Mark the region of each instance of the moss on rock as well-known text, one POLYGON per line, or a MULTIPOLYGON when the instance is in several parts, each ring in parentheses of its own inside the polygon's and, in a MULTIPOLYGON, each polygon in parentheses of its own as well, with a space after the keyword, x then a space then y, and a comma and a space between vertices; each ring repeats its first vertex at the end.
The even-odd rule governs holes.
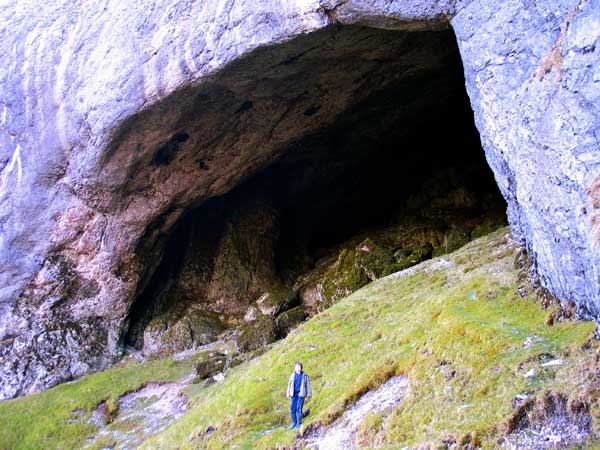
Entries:
POLYGON ((259 316, 257 319, 245 325, 241 326, 237 334, 234 338, 234 342, 236 349, 240 352, 248 352, 256 350, 273 342, 277 339, 277 329, 274 320, 268 316, 259 316))
POLYGON ((415 247, 408 247, 396 252, 395 255, 397 261, 394 266, 395 271, 403 270, 421 262, 431 257, 433 251, 433 247, 429 242, 415 247))
POLYGON ((194 370, 197 380, 205 379, 223 371, 227 365, 227 356, 221 353, 217 353, 207 358, 203 358, 194 365, 194 370))
POLYGON ((417 193, 408 196, 389 223, 384 226, 362 230, 359 234, 342 243, 319 251, 322 256, 312 271, 300 276, 295 283, 301 302, 311 315, 322 310, 367 284, 391 273, 406 269, 427 259, 455 251, 483 233, 489 233, 506 224, 505 212, 496 195, 486 192, 478 192, 469 187, 468 180, 458 178, 451 167, 432 175, 417 193))
POLYGON ((256 305, 262 314, 270 316, 275 316, 289 307, 295 299, 296 296, 293 290, 282 284, 278 284, 261 295, 256 302, 256 305))
POLYGON ((289 333, 306 319, 308 315, 304 307, 299 306, 281 313, 276 319, 276 325, 280 336, 283 337, 287 336, 289 333))
POLYGON ((372 238, 367 238, 358 245, 355 250, 355 260, 354 264, 363 271, 370 281, 374 281, 393 272, 395 264, 395 260, 391 251, 375 242, 372 238))
POLYGON ((167 314, 157 317, 150 322, 144 331, 143 337, 144 341, 143 352, 148 355, 162 353, 169 353, 181 351, 189 349, 212 342, 216 339, 219 334, 224 331, 224 326, 214 314, 196 310, 190 310, 182 317, 177 318, 167 314))

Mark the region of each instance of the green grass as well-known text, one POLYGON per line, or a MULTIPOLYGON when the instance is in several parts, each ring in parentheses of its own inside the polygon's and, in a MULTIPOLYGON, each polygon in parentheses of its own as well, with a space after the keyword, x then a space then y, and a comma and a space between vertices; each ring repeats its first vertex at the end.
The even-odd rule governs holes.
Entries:
POLYGON ((95 407, 105 400, 114 405, 121 394, 141 388, 148 381, 164 382, 173 381, 191 372, 194 362, 193 358, 178 362, 168 358, 144 363, 134 363, 86 376, 73 383, 64 384, 34 395, 0 403, 0 450, 70 449, 81 448, 87 437, 93 434, 97 427, 80 419, 88 416, 95 407), (81 410, 81 415, 73 413, 81 410))
MULTIPOLYGON (((186 389, 190 402, 189 412, 164 431, 145 442, 145 449, 239 448, 243 449, 280 448, 294 443, 295 433, 285 430, 288 420, 288 401, 285 397, 286 382, 294 361, 301 360, 312 379, 314 396, 306 405, 312 411, 305 424, 326 424, 335 420, 357 397, 398 373, 410 378, 409 395, 385 422, 371 414, 359 430, 358 441, 365 443, 375 440, 392 448, 427 443, 438 444, 443 437, 479 444, 484 448, 493 448, 499 435, 498 427, 512 414, 511 400, 520 393, 550 388, 575 393, 576 374, 586 369, 581 348, 593 333, 593 323, 562 322, 550 327, 543 323, 551 311, 543 310, 533 298, 520 298, 514 261, 516 249, 509 238, 507 228, 472 242, 455 253, 423 263, 408 271, 379 280, 349 296, 301 326, 262 355, 227 372, 226 381, 206 387, 192 385, 186 389), (533 380, 522 377, 542 352, 563 358, 566 364, 557 370, 544 370, 533 380), (536 337, 529 348, 523 346, 529 336, 536 337)), ((90 411, 99 401, 138 387, 144 379, 169 380, 191 370, 190 364, 167 361, 109 370, 34 396, 0 404, 0 449, 79 448, 94 427, 65 422, 75 408, 90 411)), ((592 342, 590 353, 599 347, 592 342)))
POLYGON ((308 404, 312 412, 304 424, 328 424, 362 393, 377 386, 393 374, 405 374, 410 379, 410 395, 394 412, 387 426, 381 429, 377 438, 392 448, 429 442, 435 443, 448 436, 464 442, 480 443, 485 448, 492 448, 498 436, 497 428, 511 413, 511 401, 517 394, 542 388, 565 387, 569 382, 553 372, 534 379, 525 379, 519 364, 543 352, 564 356, 567 366, 572 363, 564 354, 577 351, 591 335, 594 324, 568 322, 549 327, 543 323, 549 312, 541 309, 534 299, 521 298, 517 292, 517 275, 514 265, 515 248, 508 238, 507 229, 476 241, 445 258, 451 263, 442 265, 439 258, 423 264, 412 275, 387 277, 360 290, 312 319, 260 357, 231 371, 225 382, 194 393, 190 412, 165 431, 146 442, 143 449, 233 448, 274 448, 292 444, 295 438, 293 433, 281 428, 288 423, 288 403, 284 396, 287 377, 295 360, 301 360, 312 378, 315 396, 308 404), (529 349, 522 345, 528 336, 538 337, 529 349), (216 428, 216 432, 205 434, 208 427, 216 428))

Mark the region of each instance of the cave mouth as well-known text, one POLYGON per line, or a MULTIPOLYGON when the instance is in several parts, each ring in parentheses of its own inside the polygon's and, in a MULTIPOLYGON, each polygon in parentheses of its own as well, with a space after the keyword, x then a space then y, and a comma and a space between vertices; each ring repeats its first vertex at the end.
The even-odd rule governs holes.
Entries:
MULTIPOLYGON (((372 68, 353 87, 357 100, 320 127, 300 135, 277 151, 277 155, 226 193, 189 209, 163 239, 165 244, 146 281, 141 284, 128 316, 124 343, 150 354, 179 351, 210 342, 224 330, 266 320, 274 326, 272 335, 284 336, 295 323, 328 307, 336 301, 377 278, 450 251, 506 223, 506 207, 484 155, 465 88, 462 63, 452 30, 400 32, 362 29, 361 34, 383 36, 386 43, 399 39, 404 50, 384 59, 377 47, 365 57, 372 68), (422 53, 413 51, 416 44, 422 53)), ((319 116, 331 99, 316 97, 301 107, 302 119, 319 116)), ((320 70, 333 74, 345 68, 325 59, 320 70)), ((242 114, 259 108, 249 99, 237 111, 242 114)), ((168 152, 162 148, 157 164, 169 164, 168 152)), ((330 92, 347 89, 334 83, 320 88, 330 92)), ((288 64, 295 64, 299 57, 289 59, 288 64)), ((190 137, 180 133, 181 143, 190 137)), ((340 72, 340 83, 348 81, 340 72)))

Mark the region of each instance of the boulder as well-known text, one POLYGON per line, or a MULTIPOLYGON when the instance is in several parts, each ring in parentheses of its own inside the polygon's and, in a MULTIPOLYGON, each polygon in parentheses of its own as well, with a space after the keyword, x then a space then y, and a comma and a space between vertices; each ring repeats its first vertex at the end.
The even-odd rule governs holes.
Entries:
POLYGON ((202 380, 213 376, 224 371, 227 367, 227 356, 223 354, 218 353, 207 357, 196 363, 194 367, 194 370, 197 380, 202 380))
POLYGON ((371 238, 367 238, 358 245, 355 250, 356 259, 354 264, 363 271, 371 282, 393 272, 395 260, 391 251, 373 241, 371 238))
POLYGON ((283 338, 287 336, 292 330, 305 321, 308 315, 303 306, 298 306, 279 314, 275 321, 279 335, 283 338))
POLYGON ((283 285, 275 286, 263 294, 257 299, 256 304, 261 313, 265 315, 274 317, 289 306, 296 298, 294 291, 283 285))
POLYGON ((429 242, 424 244, 418 245, 411 247, 406 247, 396 251, 393 256, 396 258, 395 270, 403 270, 427 259, 432 257, 433 247, 429 242))
POLYGON ((152 320, 145 329, 143 335, 143 351, 145 355, 153 355, 161 353, 170 353, 182 351, 190 349, 207 344, 216 340, 219 334, 223 332, 224 328, 223 324, 214 316, 201 311, 190 311, 182 317, 175 319, 166 314, 158 317, 152 320))
POLYGON ((335 260, 331 263, 325 263, 299 281, 299 295, 302 304, 311 315, 313 315, 327 308, 337 301, 349 295, 361 287, 369 283, 369 279, 364 270, 356 265, 356 250, 344 248, 340 252, 335 260))
POLYGON ((245 353, 257 350, 273 342, 277 339, 277 328, 273 319, 267 316, 262 316, 247 324, 240 327, 237 334, 234 338, 235 346, 237 351, 245 353))
POLYGON ((319 265, 315 270, 300 278, 297 284, 300 299, 302 304, 311 315, 324 309, 374 280, 393 272, 395 268, 395 262, 392 252, 376 243, 371 238, 367 238, 353 248, 344 247, 338 253, 336 259, 329 259, 319 265))

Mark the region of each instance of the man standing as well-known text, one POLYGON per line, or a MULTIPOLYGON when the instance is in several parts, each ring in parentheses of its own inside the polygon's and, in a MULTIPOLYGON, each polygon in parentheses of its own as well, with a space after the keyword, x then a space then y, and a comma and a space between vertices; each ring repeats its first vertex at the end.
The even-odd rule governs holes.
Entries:
POLYGON ((290 376, 288 383, 286 396, 291 399, 290 410, 292 422, 289 429, 299 428, 302 421, 302 410, 305 397, 306 398, 312 397, 312 391, 309 377, 303 370, 302 362, 296 362, 294 365, 294 371, 290 376))

